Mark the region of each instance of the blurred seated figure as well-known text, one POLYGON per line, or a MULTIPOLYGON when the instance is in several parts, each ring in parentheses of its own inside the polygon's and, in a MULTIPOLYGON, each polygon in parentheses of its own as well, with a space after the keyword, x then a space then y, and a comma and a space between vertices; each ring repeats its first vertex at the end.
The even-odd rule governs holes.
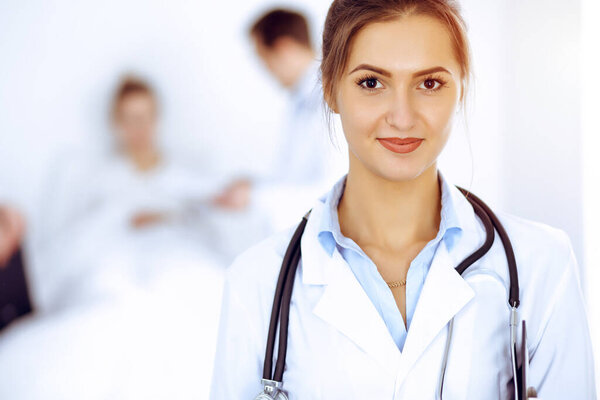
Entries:
MULTIPOLYGON (((220 226, 215 214, 232 214, 238 207, 234 200, 222 200, 228 183, 185 168, 172 157, 168 157, 159 147, 159 101, 152 87, 139 77, 126 76, 116 88, 111 107, 112 145, 110 154, 97 157, 86 153, 68 165, 63 162, 58 169, 59 178, 49 179, 52 186, 43 200, 51 223, 46 223, 46 233, 38 245, 36 279, 40 293, 35 293, 43 308, 64 308, 83 299, 103 297, 128 290, 131 285, 143 287, 179 265, 211 264, 226 266, 232 256, 220 254, 214 242, 227 235, 227 228, 234 224, 220 226)), ((227 218, 244 223, 245 214, 237 213, 227 218)))
POLYGON ((256 53, 272 76, 289 94, 286 116, 276 146, 276 156, 267 175, 255 181, 243 179, 231 185, 219 201, 228 201, 234 197, 239 204, 247 204, 241 199, 250 198, 272 211, 281 211, 272 215, 274 228, 278 230, 296 222, 308 209, 316 198, 322 194, 344 171, 344 158, 341 153, 335 153, 324 112, 322 91, 319 78, 319 65, 310 37, 308 22, 305 16, 293 10, 281 9, 274 9, 265 13, 253 22, 249 32, 256 53))
POLYGON ((129 77, 123 80, 117 89, 113 103, 112 114, 116 145, 114 157, 108 163, 102 184, 97 186, 102 193, 95 192, 95 201, 127 203, 127 220, 131 227, 140 229, 158 224, 168 223, 185 217, 187 202, 203 202, 211 205, 218 195, 220 188, 218 182, 209 182, 206 178, 191 174, 171 159, 166 158, 157 144, 157 131, 159 111, 157 98, 150 86, 139 78, 129 77))
POLYGON ((0 205, 0 332, 16 319, 31 312, 32 308, 26 278, 26 273, 20 248, 24 233, 24 220, 20 213, 13 208, 4 205, 0 205))

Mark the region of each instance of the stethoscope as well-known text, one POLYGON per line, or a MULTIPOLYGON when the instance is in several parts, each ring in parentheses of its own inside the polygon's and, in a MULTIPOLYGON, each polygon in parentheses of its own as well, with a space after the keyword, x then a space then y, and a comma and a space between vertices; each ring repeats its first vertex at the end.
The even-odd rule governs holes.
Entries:
MULTIPOLYGON (((271 315, 264 363, 262 383, 263 391, 254 400, 288 400, 288 396, 282 387, 287 348, 289 316, 291 296, 297 268, 301 257, 300 242, 310 214, 310 210, 304 217, 296 229, 290 241, 284 256, 275 292, 271 315), (277 359, 275 370, 272 374, 272 364, 278 323, 279 325, 279 341, 277 359)), ((526 344, 526 333, 525 320, 522 324, 521 369, 518 368, 517 351, 517 332, 518 318, 517 309, 520 303, 519 296, 519 287, 516 263, 513 248, 507 233, 495 214, 483 201, 465 189, 458 188, 470 203, 483 224, 486 232, 486 239, 482 246, 465 259, 455 268, 458 273, 462 275, 468 267, 485 255, 491 248, 497 231, 503 245, 508 264, 510 281, 508 302, 510 307, 510 352, 515 396, 515 400, 524 399, 532 399, 536 397, 534 389, 527 386, 526 373, 529 362, 526 344)), ((448 324, 448 332, 437 390, 438 399, 442 399, 443 387, 454 323, 454 317, 448 324)))

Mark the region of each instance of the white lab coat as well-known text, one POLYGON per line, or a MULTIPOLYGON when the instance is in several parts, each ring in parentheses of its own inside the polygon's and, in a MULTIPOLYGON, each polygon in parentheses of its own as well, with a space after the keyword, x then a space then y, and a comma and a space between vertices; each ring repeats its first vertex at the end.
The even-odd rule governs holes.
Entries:
MULTIPOLYGON (((491 251, 474 264, 461 276, 453 269, 484 242, 485 231, 468 202, 453 185, 451 191, 464 233, 450 254, 443 240, 436 253, 424 285, 402 353, 397 348, 380 316, 350 269, 336 250, 330 258, 316 238, 323 203, 319 200, 314 207, 301 242, 302 258, 295 282, 291 306, 287 357, 283 388, 288 392, 290 400, 347 399, 434 399, 450 320, 455 317, 454 330, 444 384, 444 399, 513 399, 509 340, 508 271, 504 250, 497 235, 491 251)), ((520 297, 519 317, 527 321, 530 364, 529 381, 542 399, 595 399, 594 372, 589 330, 574 256, 568 237, 560 230, 505 214, 498 214, 512 241, 519 271, 520 297)), ((260 382, 274 291, 283 255, 293 231, 289 230, 266 240, 238 257, 227 273, 211 396, 211 400, 252 399, 262 390, 260 382)))

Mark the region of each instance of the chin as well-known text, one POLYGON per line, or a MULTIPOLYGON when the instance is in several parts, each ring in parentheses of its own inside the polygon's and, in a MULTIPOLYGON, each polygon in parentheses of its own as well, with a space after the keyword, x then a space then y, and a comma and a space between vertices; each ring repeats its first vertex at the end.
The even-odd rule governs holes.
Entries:
POLYGON ((411 181, 416 179, 435 163, 435 159, 433 162, 427 162, 419 157, 407 157, 402 159, 396 158, 390 159, 387 157, 382 157, 366 168, 371 172, 371 173, 382 179, 393 182, 404 182, 411 181))
POLYGON ((421 171, 418 172, 414 170, 410 169, 390 169, 387 168, 374 171, 378 177, 387 181, 394 182, 406 182, 414 180, 419 176, 421 171))

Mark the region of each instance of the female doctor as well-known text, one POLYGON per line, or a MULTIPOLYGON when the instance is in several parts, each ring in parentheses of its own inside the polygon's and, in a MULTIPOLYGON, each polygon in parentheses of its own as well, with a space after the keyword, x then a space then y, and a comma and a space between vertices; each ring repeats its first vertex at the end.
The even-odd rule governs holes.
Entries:
MULTIPOLYGON (((447 142, 456 112, 463 105, 470 73, 470 58, 464 23, 453 0, 335 0, 330 8, 324 27, 321 69, 325 100, 332 111, 340 115, 349 148, 349 172, 331 190, 314 204, 301 240, 301 257, 292 292, 282 390, 290 400, 340 399, 515 399, 511 351, 509 291, 510 280, 504 248, 497 236, 490 250, 461 275, 454 268, 483 244, 487 234, 471 203, 437 170, 437 159, 447 142)), ((558 229, 505 214, 498 216, 513 245, 520 287, 519 319, 527 322, 527 342, 518 334, 517 347, 525 342, 528 372, 527 380, 542 399, 595 399, 592 351, 576 263, 568 237, 558 229)), ((211 394, 212 400, 253 399, 265 390, 261 382, 273 300, 281 263, 295 228, 266 240, 240 255, 228 271, 211 394)))

